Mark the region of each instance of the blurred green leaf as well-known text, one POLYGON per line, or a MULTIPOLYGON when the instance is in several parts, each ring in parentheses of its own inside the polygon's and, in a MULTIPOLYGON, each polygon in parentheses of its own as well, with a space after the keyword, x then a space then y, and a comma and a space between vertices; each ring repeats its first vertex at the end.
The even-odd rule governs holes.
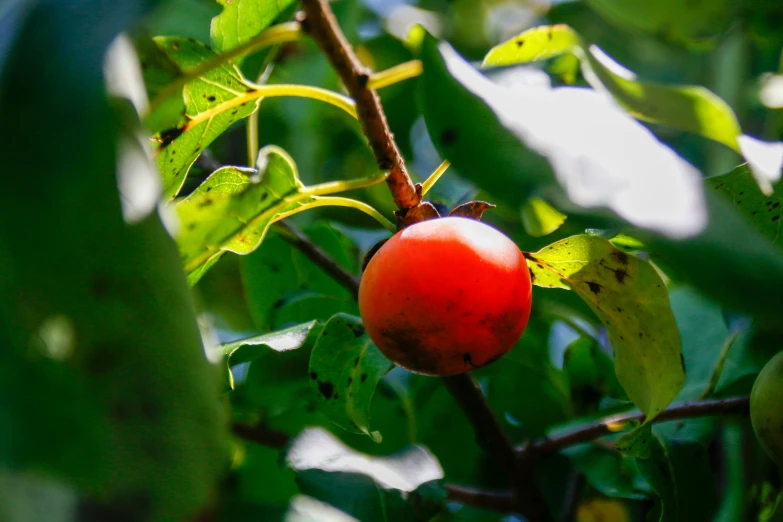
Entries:
POLYGON ((283 213, 312 203, 316 199, 303 192, 304 186, 299 179, 296 167, 288 154, 274 146, 267 146, 259 152, 259 157, 263 159, 264 172, 234 167, 224 167, 214 172, 190 195, 176 202, 176 210, 181 223, 181 231, 177 239, 183 264, 190 284, 194 285, 207 269, 226 251, 242 254, 248 254, 257 248, 263 240, 274 219, 283 213))
POLYGON ((164 88, 178 77, 216 58, 217 54, 202 42, 182 37, 156 37, 149 43, 138 47, 142 60, 142 70, 153 105, 150 113, 146 118, 146 126, 157 133, 152 137, 158 144, 156 151, 156 162, 161 173, 165 198, 172 198, 177 195, 191 166, 203 150, 235 122, 249 116, 258 106, 261 98, 253 93, 255 89, 246 83, 239 70, 232 63, 226 63, 185 84, 183 88, 166 96, 162 94, 164 88), (183 108, 183 99, 185 111, 177 114, 174 110, 183 108))
POLYGON ((328 503, 365 522, 400 520, 429 520, 440 508, 445 498, 441 498, 440 502, 426 502, 422 505, 417 488, 426 489, 425 495, 427 499, 434 499, 428 483, 443 478, 443 472, 435 457, 426 449, 420 446, 410 446, 390 456, 375 457, 359 453, 344 445, 332 435, 320 429, 308 429, 299 435, 291 444, 285 456, 285 463, 297 474, 297 482, 302 492, 315 498, 328 503))
POLYGON ((734 18, 739 4, 728 0, 712 0, 705 2, 690 2, 686 0, 644 0, 628 3, 621 0, 587 0, 588 4, 599 13, 621 28, 630 28, 643 31, 679 43, 695 45, 709 43, 718 38, 734 18))
POLYGON ((313 388, 323 402, 325 414, 332 422, 349 431, 366 434, 376 441, 381 441, 381 434, 370 431, 370 410, 371 400, 379 380, 395 366, 380 352, 367 335, 360 319, 344 314, 338 314, 327 321, 314 346, 309 365, 309 374, 313 388))
POLYGON ((608 330, 609 339, 614 350, 617 377, 630 398, 650 420, 665 408, 679 392, 685 380, 679 333, 669 304, 668 293, 658 273, 645 261, 616 249, 610 242, 597 237, 582 235, 562 240, 528 256, 528 262, 536 285, 552 288, 572 289, 584 299, 608 330))
POLYGON ((625 394, 617 379, 614 369, 614 364, 610 356, 603 352, 594 339, 586 336, 582 336, 567 346, 564 356, 563 370, 568 379, 571 395, 571 399, 575 409, 579 412, 584 412, 588 408, 594 407, 597 402, 604 396, 619 397, 625 394))
POLYGON ((545 236, 557 230, 565 221, 567 216, 563 214, 543 200, 539 198, 531 198, 525 204, 522 209, 522 221, 526 231, 530 235, 534 237, 540 237, 545 236))
POLYGON ((783 199, 783 184, 779 183, 775 186, 774 192, 768 196, 761 192, 748 165, 741 165, 730 172, 719 176, 715 176, 705 179, 705 183, 717 193, 727 198, 762 234, 765 238, 783 250, 783 240, 780 233, 783 210, 781 203, 783 199))
POLYGON ((30 5, 12 56, 5 58, 0 85, 0 113, 15 122, 13 132, 2 132, 0 151, 5 167, 16 173, 35 169, 36 183, 10 176, 0 202, 0 367, 0 424, 0 465, 52 476, 84 496, 118 506, 130 518, 154 521, 194 517, 208 502, 228 460, 225 429, 217 397, 216 370, 207 362, 188 290, 174 246, 154 207, 128 223, 122 217, 127 194, 118 192, 118 181, 131 174, 138 180, 152 167, 139 156, 126 157, 117 142, 140 132, 131 120, 120 120, 112 110, 102 76, 106 48, 115 35, 140 16, 149 2, 108 3, 86 0, 75 3, 44 0, 30 5))
POLYGON ((212 44, 220 51, 226 51, 244 43, 260 33, 266 28, 283 12, 290 6, 294 4, 296 0, 216 0, 223 8, 221 13, 213 18, 211 24, 211 34, 212 44))
POLYGON ((706 220, 703 191, 698 171, 657 140, 649 131, 602 94, 583 88, 519 85, 511 88, 493 83, 479 73, 449 46, 428 36, 422 44, 423 77, 421 83, 420 104, 432 140, 442 155, 467 177, 502 201, 518 207, 535 191, 569 214, 573 211, 587 212, 605 218, 618 215, 630 223, 673 237, 687 237, 700 231, 706 220))
POLYGON ((717 506, 717 501, 712 470, 706 448, 697 435, 688 432, 687 428, 653 426, 653 436, 650 440, 651 455, 649 459, 637 461, 639 469, 657 493, 660 500, 658 521, 663 522, 694 521, 711 521, 717 506))
POLYGON ((483 66, 509 65, 533 61, 571 53, 580 58, 585 78, 596 90, 606 89, 634 117, 648 122, 665 124, 687 131, 696 133, 721 143, 743 154, 750 161, 758 183, 766 193, 771 191, 771 183, 779 179, 783 165, 783 143, 764 143, 743 134, 733 110, 725 101, 704 87, 692 86, 669 86, 638 81, 635 74, 616 62, 595 45, 588 46, 571 27, 561 24, 534 28, 514 37, 490 50, 484 59, 483 66))

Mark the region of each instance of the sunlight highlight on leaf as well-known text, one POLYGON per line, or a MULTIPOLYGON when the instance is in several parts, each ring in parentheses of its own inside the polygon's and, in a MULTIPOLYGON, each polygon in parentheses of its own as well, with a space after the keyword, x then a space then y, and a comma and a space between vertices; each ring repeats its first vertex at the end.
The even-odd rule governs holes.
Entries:
POLYGON ((545 59, 572 53, 580 59, 584 76, 594 89, 608 91, 630 114, 641 120, 667 125, 704 136, 720 143, 744 155, 751 165, 759 185, 765 193, 771 192, 771 184, 780 179, 783 162, 783 143, 769 143, 760 141, 743 134, 735 114, 725 101, 704 87, 696 86, 675 86, 656 84, 639 81, 634 73, 616 62, 595 45, 587 45, 571 27, 561 24, 530 29, 496 46, 487 53, 482 66, 505 66, 545 59))

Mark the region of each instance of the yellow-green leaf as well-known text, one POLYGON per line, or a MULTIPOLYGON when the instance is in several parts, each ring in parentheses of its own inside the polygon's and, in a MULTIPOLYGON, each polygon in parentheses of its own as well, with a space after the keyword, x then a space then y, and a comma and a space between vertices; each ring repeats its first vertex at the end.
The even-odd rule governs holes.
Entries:
POLYGON ((564 239, 528 256, 535 284, 542 287, 573 289, 590 307, 606 327, 614 352, 617 377, 630 398, 649 420, 658 415, 676 396, 684 384, 685 370, 683 366, 679 331, 670 307, 667 289, 655 269, 645 261, 616 249, 608 240, 592 236, 580 235, 564 239))
POLYGON ((303 192, 305 188, 299 179, 295 164, 288 154, 278 147, 268 146, 260 151, 259 156, 265 165, 263 172, 257 174, 255 170, 235 167, 224 167, 211 174, 191 195, 176 202, 176 210, 179 217, 181 230, 177 240, 182 260, 190 283, 194 284, 211 264, 226 251, 247 255, 259 246, 275 218, 281 214, 312 203, 316 198, 303 192))
POLYGON ((534 237, 541 237, 549 234, 557 230, 565 221, 567 217, 542 199, 534 197, 528 200, 522 209, 522 221, 526 231, 530 235, 534 237))

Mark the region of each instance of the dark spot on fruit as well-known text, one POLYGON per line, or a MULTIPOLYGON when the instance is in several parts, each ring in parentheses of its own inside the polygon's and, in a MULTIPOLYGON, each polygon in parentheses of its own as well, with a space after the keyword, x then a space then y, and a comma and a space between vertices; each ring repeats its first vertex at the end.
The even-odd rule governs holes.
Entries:
POLYGON ((440 134, 440 139, 441 145, 445 146, 449 146, 454 144, 457 140, 458 136, 456 131, 452 129, 446 129, 440 134))
POLYGON ((475 367, 474 363, 473 363, 471 354, 466 352, 463 356, 463 361, 466 366, 475 367))
POLYGON ((320 394, 327 400, 331 398, 334 392, 334 385, 330 382, 327 381, 325 382, 318 381, 317 383, 320 394))
POLYGON ((317 376, 318 377, 316 372, 311 372, 310 374, 310 378, 313 380, 317 380, 317 376))
POLYGON ((361 376, 361 380, 360 378, 361 383, 364 383, 367 379, 368 376, 367 373, 363 373, 361 376))

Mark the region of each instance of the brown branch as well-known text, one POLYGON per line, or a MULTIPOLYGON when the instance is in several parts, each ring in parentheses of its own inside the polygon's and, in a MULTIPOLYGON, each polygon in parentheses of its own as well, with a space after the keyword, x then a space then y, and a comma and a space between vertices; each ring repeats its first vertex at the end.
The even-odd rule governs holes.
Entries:
POLYGON ((327 253, 315 244, 304 234, 294 226, 284 221, 280 221, 275 225, 284 232, 279 235, 293 246, 324 271, 328 275, 350 292, 354 299, 358 298, 359 280, 341 266, 327 253))
POLYGON ((502 428, 474 378, 469 373, 442 378, 444 384, 460 406, 474 428, 478 444, 506 467, 514 489, 514 511, 519 513, 532 522, 546 521, 550 519, 549 513, 534 479, 532 463, 529 459, 518 457, 510 440, 502 428))
POLYGON ((238 437, 244 440, 255 443, 260 445, 277 449, 282 449, 287 445, 291 438, 288 434, 268 427, 263 424, 254 425, 238 424, 233 424, 232 429, 233 433, 238 437))
POLYGON ((516 504, 513 495, 510 491, 506 492, 496 492, 481 490, 450 484, 445 484, 443 487, 447 493, 448 499, 462 504, 505 513, 512 513, 516 512, 516 504))
POLYGON ((371 73, 359 60, 339 26, 326 0, 302 0, 305 17, 301 20, 303 29, 316 41, 338 74, 349 93, 356 103, 358 116, 380 169, 390 171, 387 181, 395 203, 403 213, 421 203, 421 195, 410 179, 403 159, 390 130, 378 94, 373 90, 366 87, 371 73))
MULTIPOLYGON (((644 415, 639 412, 631 412, 604 418, 596 422, 553 437, 531 442, 517 448, 518 454, 533 454, 537 456, 547 455, 576 444, 591 441, 605 435, 617 432, 609 426, 619 426, 632 421, 644 421, 644 415)), ((660 413, 652 422, 655 423, 680 419, 708 416, 749 413, 749 396, 724 399, 689 402, 673 406, 660 413)))

